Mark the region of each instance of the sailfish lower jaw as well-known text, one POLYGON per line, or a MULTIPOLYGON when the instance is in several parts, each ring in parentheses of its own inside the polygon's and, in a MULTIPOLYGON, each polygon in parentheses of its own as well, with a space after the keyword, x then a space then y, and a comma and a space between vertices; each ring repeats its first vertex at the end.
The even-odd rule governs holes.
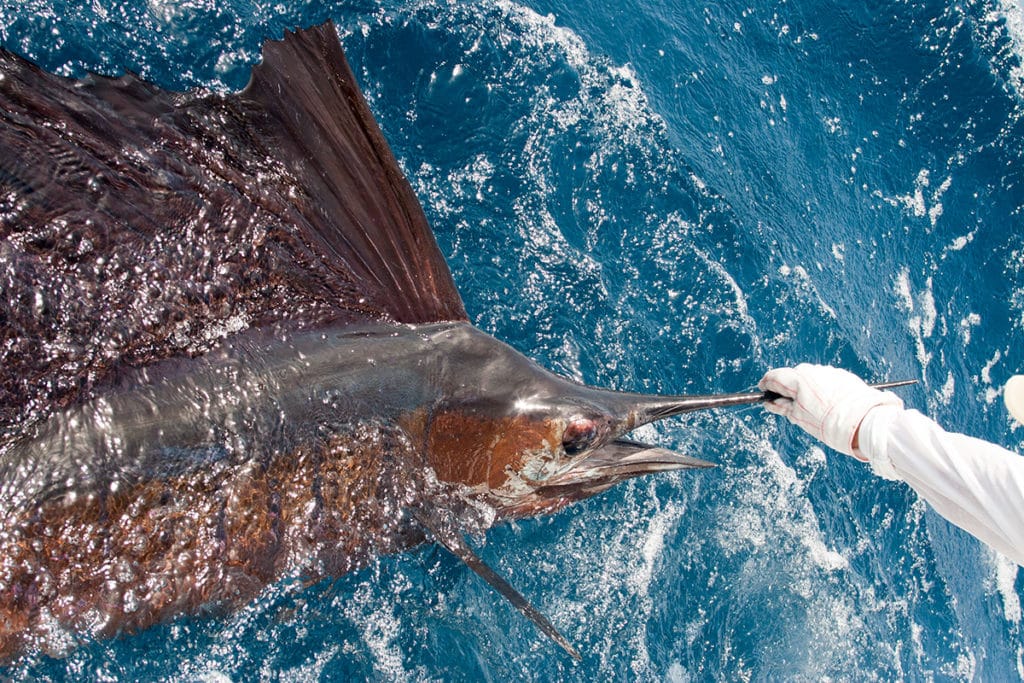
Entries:
POLYGON ((506 518, 523 518, 554 512, 572 503, 600 493, 622 481, 639 476, 685 469, 715 467, 714 463, 684 455, 667 449, 627 439, 616 439, 572 462, 565 468, 542 481, 534 482, 533 490, 498 507, 499 516, 506 518))

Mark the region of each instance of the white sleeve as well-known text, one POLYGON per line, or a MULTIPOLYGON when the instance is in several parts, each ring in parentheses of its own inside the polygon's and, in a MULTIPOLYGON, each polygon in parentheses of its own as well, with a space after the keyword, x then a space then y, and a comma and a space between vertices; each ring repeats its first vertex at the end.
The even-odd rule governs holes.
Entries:
POLYGON ((861 425, 859 435, 859 452, 868 458, 874 471, 882 477, 905 481, 940 514, 1018 564, 1024 566, 1024 457, 988 442, 961 434, 947 432, 935 422, 914 410, 905 410, 892 406, 883 406, 868 412, 861 425))

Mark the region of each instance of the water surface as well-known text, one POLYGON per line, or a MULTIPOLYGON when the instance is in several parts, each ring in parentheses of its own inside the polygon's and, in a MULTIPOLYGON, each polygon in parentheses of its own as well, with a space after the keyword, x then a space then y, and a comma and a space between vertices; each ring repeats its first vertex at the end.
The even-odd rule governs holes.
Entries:
MULTIPOLYGON (((285 2, 230 0, 98 0, 86 5, 55 0, 0 3, 0 43, 65 76, 130 69, 165 87, 241 88, 265 38, 331 17, 382 127, 424 204, 474 323, 550 367, 588 382, 622 389, 688 393, 747 390, 772 366, 807 361, 838 364, 873 379, 918 378, 904 398, 948 427, 1022 450, 1024 429, 1011 424, 1001 404, 1001 385, 1024 366, 1024 66, 1024 9, 1012 1, 838 3, 821 0, 691 3, 626 0, 593 4, 552 0, 285 2)), ((379 561, 368 569, 316 587, 281 584, 230 618, 183 619, 134 636, 80 648, 64 660, 32 659, 9 674, 16 679, 324 680, 818 680, 822 679, 1009 680, 1024 678, 1023 579, 1017 568, 935 515, 904 486, 874 478, 862 465, 822 449, 803 434, 754 408, 695 415, 648 428, 644 437, 721 464, 715 471, 673 474, 630 483, 559 514, 493 530, 480 552, 539 605, 585 655, 575 665, 469 571, 432 546, 379 561)))

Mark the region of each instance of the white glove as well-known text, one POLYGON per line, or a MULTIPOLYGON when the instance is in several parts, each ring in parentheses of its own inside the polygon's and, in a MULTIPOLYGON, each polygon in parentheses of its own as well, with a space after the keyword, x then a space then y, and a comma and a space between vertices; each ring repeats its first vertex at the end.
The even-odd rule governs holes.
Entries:
POLYGON ((854 455, 853 440, 862 421, 869 411, 880 405, 892 405, 903 408, 903 401, 893 393, 872 388, 855 375, 845 370, 827 366, 801 364, 793 368, 777 368, 766 373, 757 386, 762 390, 778 393, 782 397, 764 404, 768 411, 783 416, 832 448, 848 455, 854 455))

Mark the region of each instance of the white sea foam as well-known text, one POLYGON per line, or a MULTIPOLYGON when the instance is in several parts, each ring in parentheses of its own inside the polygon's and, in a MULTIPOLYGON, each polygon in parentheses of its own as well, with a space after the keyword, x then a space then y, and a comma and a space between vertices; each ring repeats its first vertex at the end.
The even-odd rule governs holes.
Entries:
MULTIPOLYGON (((719 538, 726 553, 738 553, 750 548, 765 548, 771 538, 771 546, 777 546, 777 534, 792 534, 806 553, 806 557, 815 566, 828 571, 835 571, 847 568, 848 564, 844 557, 824 544, 816 514, 804 495, 806 484, 793 469, 785 464, 767 440, 748 432, 750 443, 755 444, 764 467, 758 470, 746 471, 739 476, 749 479, 749 485, 738 487, 749 492, 750 500, 741 495, 741 505, 732 509, 722 522, 719 538), (787 524, 780 527, 777 522, 786 518, 787 524)), ((821 449, 815 447, 807 457, 808 462, 820 461, 821 449)), ((801 591, 809 592, 809 586, 803 586, 801 591)))
POLYGON ((925 287, 919 295, 918 300, 919 309, 921 312, 921 323, 920 321, 921 334, 926 338, 931 337, 934 331, 937 314, 933 291, 933 279, 929 276, 926 281, 925 287))
MULTIPOLYGON (((1016 249, 1011 252, 1007 260, 1006 269, 1008 278, 1013 282, 1018 283, 1024 282, 1024 250, 1016 249)), ((1024 287, 1019 286, 1011 290, 1009 305, 1012 310, 1016 311, 1018 317, 1016 323, 1019 329, 1024 329, 1024 287)))
POLYGON ((735 279, 722 264, 701 249, 694 247, 695 251, 710 271, 720 278, 732 294, 735 311, 751 330, 755 327, 755 323, 750 317, 745 296, 741 288, 735 279))
POLYGON ((942 198, 952 185, 952 176, 948 176, 932 190, 932 183, 931 172, 927 169, 921 169, 915 179, 912 191, 908 193, 890 197, 877 190, 873 191, 872 195, 895 207, 904 209, 916 218, 928 217, 929 229, 934 229, 944 212, 942 198))
POLYGON ((1021 624, 1022 613, 1020 597, 1014 588, 1019 569, 1018 565, 1000 554, 993 552, 991 554, 993 565, 995 587, 1002 599, 1004 618, 1009 622, 1015 624, 1021 624))
POLYGON ((220 76, 224 76, 235 70, 258 61, 257 56, 248 50, 244 49, 235 50, 223 52, 217 57, 214 69, 220 76))
POLYGON ((1000 10, 1005 20, 1006 30, 1013 44, 1013 50, 1019 59, 1016 65, 1011 68, 1010 77, 1019 95, 1024 94, 1024 4, 1019 0, 1000 0, 1000 10))
POLYGON ((217 670, 212 670, 200 674, 194 679, 200 683, 231 683, 232 679, 228 674, 217 670))
POLYGON ((926 340, 932 336, 938 316, 932 289, 932 278, 928 277, 924 288, 915 295, 912 290, 909 268, 905 267, 897 274, 893 292, 897 298, 897 305, 908 315, 907 324, 916 348, 916 356, 921 367, 923 380, 927 383, 927 369, 933 355, 927 348, 926 340))
MULTIPOLYGON (((650 615, 654 606, 649 591, 655 565, 661 557, 665 544, 665 535, 676 526, 683 512, 682 506, 670 504, 651 518, 644 535, 644 541, 641 547, 642 563, 629 575, 627 583, 640 601, 646 615, 650 615)), ((652 673, 652 665, 647 647, 646 633, 638 629, 630 639, 635 651, 631 665, 634 673, 638 677, 646 677, 652 673)))
POLYGON ((344 601, 337 601, 337 606, 356 628, 360 629, 363 641, 372 655, 373 666, 376 674, 391 681, 400 681, 409 680, 412 674, 406 669, 404 654, 401 647, 396 641, 400 634, 402 627, 401 621, 395 613, 395 604, 400 599, 400 595, 411 587, 403 577, 390 577, 395 601, 381 601, 376 592, 381 588, 368 582, 360 585, 352 596, 347 596, 344 601))
POLYGON ((981 368, 979 376, 980 383, 986 386, 985 393, 985 402, 990 405, 994 403, 1001 393, 1002 388, 993 386, 991 375, 991 370, 1002 360, 1002 352, 998 349, 996 349, 991 359, 981 368))
POLYGON ((664 679, 669 683, 689 683, 693 680, 692 677, 686 669, 677 661, 673 661, 669 666, 664 679))
MULTIPOLYGON (((745 591, 756 590, 767 582, 783 582, 804 607, 804 623, 787 625, 794 633, 803 632, 813 639, 813 647, 793 643, 793 650, 785 655, 806 658, 790 662, 808 680, 819 679, 848 658, 850 645, 865 628, 863 613, 887 608, 871 598, 871 586, 865 584, 857 590, 836 590, 836 586, 857 580, 844 553, 828 544, 817 514, 806 494, 806 489, 817 468, 804 478, 784 463, 763 433, 755 434, 744 425, 732 424, 728 436, 756 449, 760 467, 728 472, 733 483, 728 490, 730 504, 716 511, 716 539, 725 555, 748 558, 739 572, 730 580, 745 591)), ((813 448, 803 461, 818 463, 824 458, 820 448, 813 448)))
POLYGON ((164 22, 173 22, 180 16, 183 10, 182 4, 176 1, 160 0, 147 0, 147 7, 150 14, 164 22))
POLYGON ((964 235, 956 237, 944 250, 942 258, 946 258, 947 252, 954 252, 963 250, 968 244, 972 242, 977 232, 977 228, 964 235))
POLYGON ((306 663, 284 671, 279 670, 277 666, 271 664, 264 667, 263 679, 279 681, 283 683, 305 683, 309 681, 324 680, 331 677, 324 672, 342 649, 339 644, 331 644, 310 653, 311 657, 306 663))
POLYGON ((814 303, 818 310, 836 320, 837 316, 835 311, 824 299, 818 291, 806 269, 802 265, 790 266, 783 263, 778 269, 778 273, 785 279, 791 282, 793 288, 804 301, 814 303))
POLYGON ((943 205, 941 201, 942 197, 951 185, 952 180, 952 176, 947 176, 932 194, 931 201, 931 205, 928 211, 929 220, 933 229, 936 225, 943 212, 943 205))
POLYGON ((910 290, 909 269, 904 268, 898 273, 894 289, 896 294, 903 309, 909 312, 913 312, 914 306, 913 297, 910 290))
POLYGON ((939 391, 939 394, 937 400, 944 405, 950 405, 955 391, 955 379, 951 371, 947 376, 947 379, 939 391))
POLYGON ((665 543, 665 536, 679 520, 683 511, 680 506, 670 504, 653 516, 648 525, 642 547, 642 563, 629 577, 628 582, 631 588, 639 595, 647 597, 655 564, 660 557, 665 543))
MULTIPOLYGON (((577 518, 571 523, 575 530, 566 535, 557 553, 562 572, 573 576, 580 595, 586 596, 583 602, 566 597, 555 597, 557 605, 545 608, 546 613, 558 615, 560 621, 584 626, 595 620, 600 623, 620 620, 625 613, 637 627, 608 634, 607 648, 597 653, 602 661, 602 670, 609 675, 615 673, 613 668, 605 668, 608 651, 619 650, 623 640, 628 641, 628 651, 632 653, 631 667, 632 677, 638 680, 647 680, 656 676, 647 647, 647 634, 642 625, 651 618, 655 605, 650 589, 656 569, 662 560, 667 535, 677 529, 686 507, 678 502, 670 502, 644 515, 637 510, 623 512, 614 525, 608 520, 599 520, 603 525, 608 523, 610 531, 601 539, 602 552, 596 554, 587 546, 593 541, 586 529, 594 524, 594 519, 577 518)), ((629 504, 633 506, 648 504, 652 499, 649 490, 637 495, 645 502, 629 504)))
POLYGON ((960 321, 961 335, 963 339, 963 344, 965 348, 970 342, 972 337, 972 329, 980 324, 981 320, 979 314, 971 312, 960 321))

